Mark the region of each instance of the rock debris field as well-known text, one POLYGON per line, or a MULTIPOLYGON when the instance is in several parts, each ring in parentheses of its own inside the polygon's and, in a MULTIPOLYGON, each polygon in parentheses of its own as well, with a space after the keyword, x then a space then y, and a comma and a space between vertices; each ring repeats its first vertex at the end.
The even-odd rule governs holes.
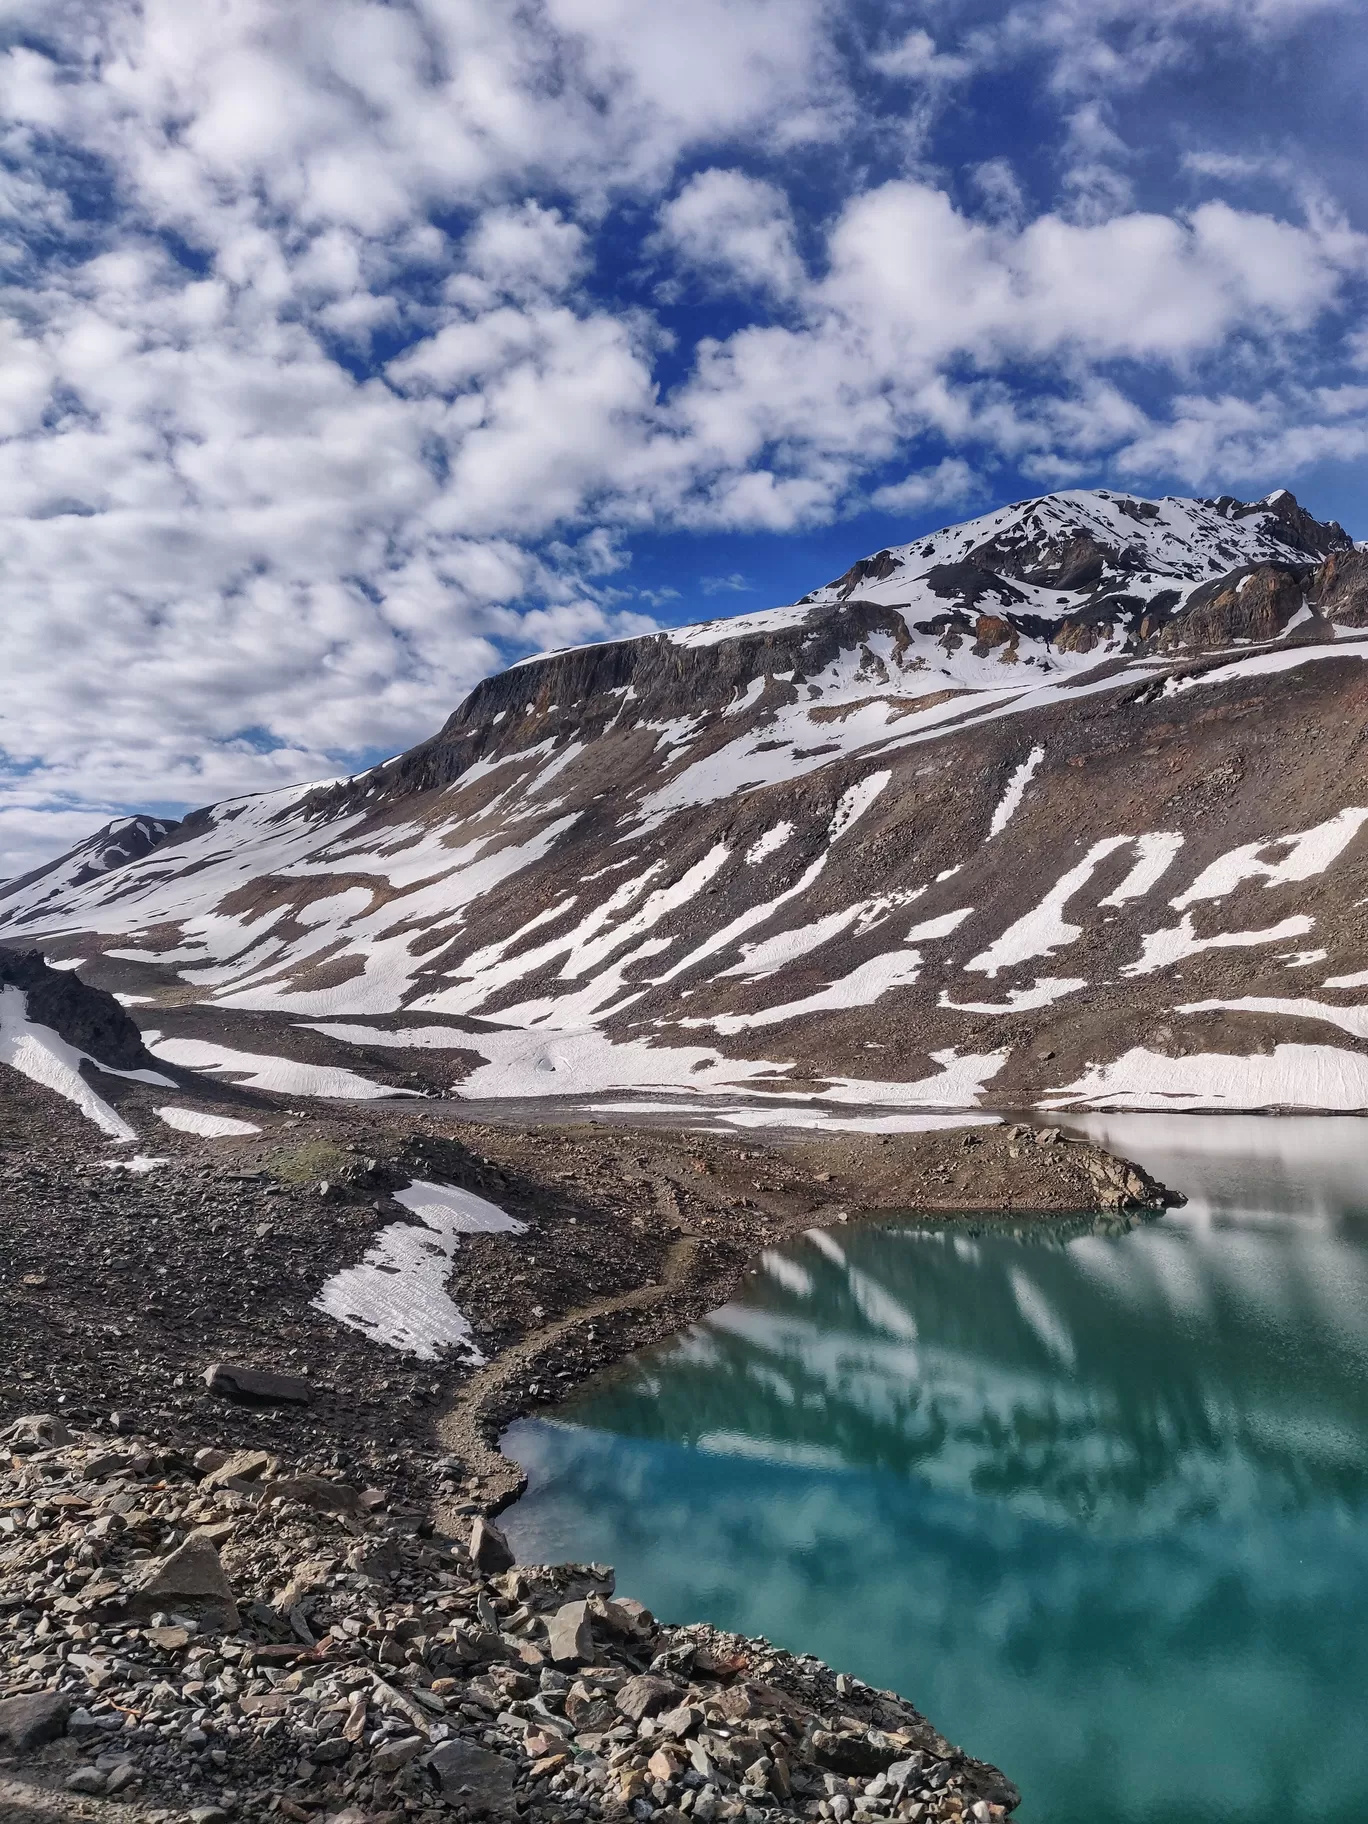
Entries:
POLYGON ((663 1627, 638 1603, 615 1595, 612 1570, 600 1565, 517 1566, 496 1525, 476 1512, 453 1538, 393 1494, 263 1450, 177 1449, 145 1436, 71 1429, 56 1415, 30 1415, 0 1434, 8 1462, 0 1478, 0 1812, 9 1822, 116 1817, 124 1824, 213 1824, 273 1818, 341 1824, 459 1824, 468 1819, 746 1820, 988 1820, 1005 1818, 1019 1796, 1002 1774, 962 1755, 907 1703, 816 1662, 703 1626, 663 1627))
MULTIPOLYGON (((0 1076, 0 1812, 4 1824, 106 1818, 113 1824, 246 1824, 278 1818, 333 1824, 464 1824, 475 1819, 648 1824, 799 1818, 832 1824, 1005 1818, 1019 1797, 1005 1776, 960 1754, 903 1699, 771 1646, 693 1625, 660 1625, 599 1566, 518 1567, 492 1517, 520 1491, 523 1473, 496 1448, 501 1429, 519 1414, 552 1407, 591 1372, 723 1305, 762 1250, 799 1231, 881 1212, 1150 1213, 1172 1199, 1139 1169, 1059 1130, 964 1114, 912 1131, 749 1132, 549 1119, 464 1120, 425 1102, 301 1111, 273 1093, 179 1082, 181 1097, 213 1105, 161 1130, 155 1154, 108 1148, 72 1103, 13 1070, 0 1076)), ((145 1132, 161 1085, 122 1079, 118 1112, 145 1132)))

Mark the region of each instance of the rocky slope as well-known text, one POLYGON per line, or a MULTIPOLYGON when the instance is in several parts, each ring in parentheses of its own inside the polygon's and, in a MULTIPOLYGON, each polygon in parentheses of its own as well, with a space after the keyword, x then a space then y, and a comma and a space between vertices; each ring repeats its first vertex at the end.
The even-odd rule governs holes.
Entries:
POLYGON ((396 1083, 478 1098, 649 1089, 900 1105, 1368 1108, 1367 759, 1361 735, 1368 706, 1368 555, 1281 492, 1261 502, 1145 500, 1100 491, 1051 495, 874 555, 790 607, 531 660, 481 684, 433 739, 360 778, 214 806, 169 832, 142 858, 78 883, 69 858, 0 897, 0 941, 40 947, 130 1001, 157 1060, 299 1095, 377 1093, 396 1083))
POLYGON ((327 1817, 337 1824, 395 1824, 472 1818, 722 1824, 735 1820, 1003 1820, 1020 1796, 1000 1772, 957 1751, 909 1703, 805 1658, 703 1626, 662 1627, 640 1603, 617 1596, 606 1566, 516 1567, 499 1530, 480 1519, 445 1537, 383 1486, 359 1486, 319 1463, 286 1463, 265 1450, 179 1452, 158 1439, 72 1431, 46 1414, 10 1426, 0 1488, 6 1536, 0 1539, 0 1811, 15 1824, 113 1815, 132 1824, 327 1817))

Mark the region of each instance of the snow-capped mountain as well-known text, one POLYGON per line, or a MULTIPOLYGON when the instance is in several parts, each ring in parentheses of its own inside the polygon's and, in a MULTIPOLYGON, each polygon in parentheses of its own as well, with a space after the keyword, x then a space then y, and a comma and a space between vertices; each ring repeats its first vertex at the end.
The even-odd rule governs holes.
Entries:
POLYGON ((46 900, 59 900, 64 893, 127 863, 140 859, 180 826, 177 820, 143 816, 117 818, 56 860, 10 882, 0 882, 0 918, 9 910, 8 902, 30 909, 46 900))
POLYGON ((197 814, 117 869, 76 880, 70 856, 0 895, 0 940, 40 947, 131 999, 160 1059, 262 1082, 283 1056, 412 1064, 469 1097, 649 1089, 814 1096, 847 1103, 1368 1107, 1368 964, 1361 907, 1368 895, 1368 758, 1360 743, 1368 696, 1368 555, 1282 491, 1252 505, 1075 491, 1023 503, 869 557, 793 606, 532 659, 482 683, 433 739, 355 779, 227 803, 197 814))

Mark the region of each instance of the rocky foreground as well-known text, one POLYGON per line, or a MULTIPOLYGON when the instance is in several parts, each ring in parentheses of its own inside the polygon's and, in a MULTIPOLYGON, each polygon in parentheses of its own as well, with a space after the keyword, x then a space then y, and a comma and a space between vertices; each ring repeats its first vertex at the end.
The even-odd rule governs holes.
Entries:
POLYGON ((287 1462, 264 1450, 182 1452, 146 1437, 71 1430, 60 1417, 24 1417, 0 1435, 8 1459, 0 1478, 0 1814, 11 1824, 108 1816, 122 1824, 224 1824, 276 1818, 344 1824, 459 1824, 468 1819, 746 1820, 987 1820, 1005 1818, 1019 1798, 1003 1775, 953 1749, 910 1704, 816 1662, 703 1626, 663 1627, 638 1603, 615 1596, 612 1571, 600 1565, 516 1566, 494 1523, 472 1510, 454 1539, 381 1487, 358 1487, 310 1461, 287 1462))

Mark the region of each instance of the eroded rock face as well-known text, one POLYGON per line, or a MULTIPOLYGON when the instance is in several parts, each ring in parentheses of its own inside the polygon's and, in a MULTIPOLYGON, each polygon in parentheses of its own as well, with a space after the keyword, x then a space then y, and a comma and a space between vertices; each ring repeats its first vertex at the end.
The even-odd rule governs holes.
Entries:
POLYGON ((1368 626, 1368 552, 1355 549, 1331 554, 1317 573, 1311 597, 1320 613, 1333 623, 1354 628, 1368 626))
POLYGON ((27 997, 28 1019, 52 1030, 76 1049, 113 1068, 127 1070, 150 1067, 154 1062, 145 1050, 139 1028, 115 997, 80 980, 76 971, 51 969, 39 951, 19 952, 0 947, 0 987, 18 987, 27 997))
POLYGON ((1182 615, 1164 627, 1157 638, 1160 651, 1180 646, 1220 649, 1237 642, 1261 643, 1276 639, 1304 604, 1311 579, 1310 571, 1276 564, 1246 567, 1196 591, 1182 615))

